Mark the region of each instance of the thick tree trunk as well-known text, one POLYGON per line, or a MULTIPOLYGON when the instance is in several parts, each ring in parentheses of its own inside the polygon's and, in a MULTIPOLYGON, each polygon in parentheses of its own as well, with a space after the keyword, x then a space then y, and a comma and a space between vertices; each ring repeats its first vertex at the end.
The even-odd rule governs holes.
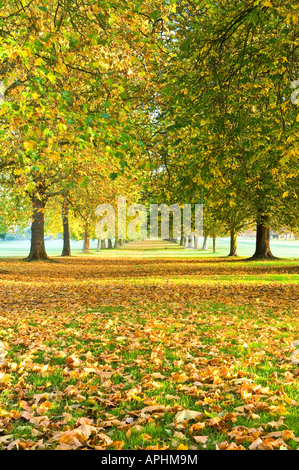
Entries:
POLYGON ((35 195, 31 198, 32 202, 33 210, 33 219, 31 227, 31 246, 29 255, 26 259, 27 261, 38 260, 47 260, 48 258, 45 248, 44 241, 44 219, 45 203, 45 199, 40 195, 35 195))
POLYGON ((108 239, 108 249, 112 249, 113 248, 112 244, 112 240, 110 239, 108 239))
POLYGON ((69 222, 68 218, 69 206, 67 199, 64 199, 62 207, 62 214, 63 234, 63 248, 61 257, 62 256, 71 256, 70 241, 69 222))
POLYGON ((181 236, 180 239, 180 246, 184 246, 184 236, 181 236))
POLYGON ((238 256, 237 251, 237 234, 235 230, 233 229, 231 229, 230 234, 230 252, 228 256, 238 256))
POLYGON ((204 237, 203 246, 202 250, 203 249, 204 250, 208 250, 208 237, 204 237))
POLYGON ((265 215, 261 215, 257 223, 256 236, 256 249, 254 254, 251 259, 271 259, 275 258, 271 252, 270 245, 270 229, 268 225, 268 217, 265 215))
POLYGON ((213 237, 213 253, 216 253, 216 237, 213 237))
POLYGON ((196 236, 194 236, 194 249, 198 249, 198 237, 196 236))
POLYGON ((106 241, 107 240, 103 239, 101 241, 101 249, 106 249, 106 241))
POLYGON ((82 252, 85 253, 89 253, 90 249, 90 236, 88 224, 86 224, 85 227, 84 239, 83 243, 83 247, 82 252))
POLYGON ((192 242, 192 238, 190 235, 188 238, 188 248, 192 248, 193 247, 192 242))
POLYGON ((99 252, 101 248, 101 241, 99 238, 97 241, 97 252, 99 252))

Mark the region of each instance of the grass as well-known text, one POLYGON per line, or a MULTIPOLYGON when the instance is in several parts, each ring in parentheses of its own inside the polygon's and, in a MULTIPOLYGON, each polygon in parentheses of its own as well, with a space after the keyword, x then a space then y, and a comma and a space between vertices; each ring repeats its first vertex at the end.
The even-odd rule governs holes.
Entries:
MULTIPOLYGON (((4 387, 2 400, 6 412, 24 412, 24 400, 33 411, 37 394, 44 394, 43 400, 50 400, 51 408, 45 413, 50 422, 58 422, 63 414, 67 412, 67 425, 72 426, 82 417, 88 418, 99 427, 103 426, 112 442, 122 442, 125 449, 143 448, 148 445, 156 446, 162 443, 175 450, 181 442, 194 449, 194 438, 190 430, 195 421, 179 426, 173 421, 177 411, 181 409, 196 411, 203 415, 199 420, 206 424, 199 434, 209 438, 205 445, 210 450, 225 440, 230 432, 238 426, 258 429, 284 416, 283 424, 277 428, 293 430, 295 436, 299 436, 298 410, 299 398, 298 384, 286 381, 287 373, 297 372, 288 359, 291 351, 287 346, 290 336, 285 333, 285 328, 296 330, 296 316, 290 313, 286 316, 268 310, 259 318, 254 318, 255 311, 250 307, 237 307, 229 309, 223 304, 210 303, 178 310, 166 304, 162 305, 109 310, 102 308, 77 315, 75 320, 67 315, 60 319, 60 329, 55 328, 55 319, 47 318, 47 329, 42 331, 41 326, 32 326, 29 335, 43 331, 43 350, 13 347, 9 354, 12 363, 26 363, 25 372, 20 374, 20 367, 9 374, 10 383, 14 385, 11 396, 4 387), (255 386, 270 387, 264 393, 252 392, 244 401, 241 385, 236 385, 234 381, 243 377, 253 381, 255 386), (148 404, 170 406, 171 412, 147 414, 141 412, 148 404), (76 367, 67 368, 66 358, 72 353, 79 361, 76 367), (236 407, 252 403, 252 412, 236 413, 236 407), (113 415, 119 421, 115 427, 106 423, 113 415), (233 421, 221 421, 228 413, 232 413, 233 421), (133 417, 132 425, 126 426, 125 417, 133 417), (220 376, 223 368, 230 370, 229 376, 220 376), (22 377, 21 390, 14 392, 22 377), (220 418, 219 423, 211 424, 214 418, 220 418), (87 357, 92 358, 91 364, 87 364, 87 357), (71 387, 71 394, 64 392, 71 387), (96 368, 96 373, 90 371, 92 367, 96 368), (277 373, 276 381, 272 376, 277 373)), ((22 418, 13 420, 16 437, 25 439, 31 428, 38 435, 29 437, 33 443, 42 436, 51 436, 51 430, 42 430, 22 418)), ((296 449, 298 443, 290 438, 287 443, 290 448, 296 449)), ((20 328, 16 325, 10 336, 20 335, 20 328)), ((241 444, 247 449, 251 442, 246 440, 241 444)))
MULTIPOLYGON (((77 256, 122 257, 135 257, 139 258, 150 257, 156 257, 195 258, 193 257, 207 258, 225 256, 229 253, 229 238, 219 238, 217 241, 217 248, 216 253, 212 253, 212 243, 209 243, 208 251, 188 249, 175 244, 157 240, 152 240, 151 243, 140 241, 132 243, 126 244, 116 250, 112 249, 108 249, 97 252, 97 240, 91 240, 90 247, 90 255, 82 254, 82 241, 71 241, 72 254, 77 256)), ((0 257, 24 257, 28 256, 30 249, 30 240, 23 240, 21 241, 0 241, 0 257)), ((271 244, 273 254, 278 257, 289 258, 299 258, 299 241, 292 240, 272 239, 271 244)), ((255 245, 255 239, 238 237, 238 253, 240 257, 250 257, 254 253, 255 245)), ((53 240, 49 239, 45 243, 47 253, 51 256, 57 257, 61 255, 62 247, 62 240, 57 239, 53 240)), ((203 242, 199 242, 200 249, 203 242)))
POLYGON ((298 260, 281 260, 266 262, 229 261, 221 258, 160 257, 160 245, 157 258, 135 257, 81 256, 52 263, 23 263, 17 259, 3 260, 0 264, 1 274, 0 307, 0 338, 7 352, 6 361, 0 368, 0 448, 49 449, 126 449, 163 448, 213 449, 217 447, 248 448, 259 439, 260 449, 298 448, 299 428, 298 416, 299 406, 298 365, 292 364, 293 341, 298 340, 298 260), (185 412, 191 412, 191 418, 179 419, 185 412))

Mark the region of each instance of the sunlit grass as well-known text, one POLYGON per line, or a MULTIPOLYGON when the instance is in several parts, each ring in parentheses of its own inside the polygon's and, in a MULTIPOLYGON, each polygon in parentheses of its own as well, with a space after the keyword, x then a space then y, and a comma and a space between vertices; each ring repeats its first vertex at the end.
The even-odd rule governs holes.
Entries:
MULTIPOLYGON (((182 444, 189 448, 203 449, 203 445, 195 441, 191 428, 197 421, 205 424, 196 435, 207 436, 205 449, 215 449, 222 441, 234 442, 231 432, 241 427, 256 431, 263 441, 270 432, 293 431, 292 436, 299 437, 298 414, 299 410, 298 367, 291 363, 292 341, 299 339, 298 310, 296 303, 298 277, 298 261, 282 260, 267 262, 228 261, 220 258, 195 260, 183 259, 132 260, 79 257, 55 263, 25 263, 19 260, 1 261, 0 266, 4 272, 0 281, 2 289, 0 340, 7 346, 6 365, 0 370, 0 419, 7 419, 10 424, 3 432, 9 439, 0 443, 1 449, 16 439, 29 448, 42 440, 44 448, 53 449, 59 444, 59 434, 78 427, 78 419, 84 418, 112 442, 107 448, 117 448, 120 441, 122 449, 137 449, 155 446, 176 449, 182 444), (192 410, 200 413, 200 418, 181 424, 174 420, 179 410, 192 410), (165 412, 143 414, 142 410, 155 405, 166 407, 165 412), (248 405, 249 409, 242 412, 235 409, 248 405), (249 385, 248 390, 241 387, 244 379, 249 385), (107 425, 113 417, 119 421, 107 425), (40 425, 43 415, 46 420, 40 425)), ((95 437, 79 448, 107 445, 95 437)), ((239 436, 237 443, 247 449, 253 441, 251 435, 244 440, 239 436)), ((299 447, 297 441, 289 436, 284 444, 292 449, 299 447)))

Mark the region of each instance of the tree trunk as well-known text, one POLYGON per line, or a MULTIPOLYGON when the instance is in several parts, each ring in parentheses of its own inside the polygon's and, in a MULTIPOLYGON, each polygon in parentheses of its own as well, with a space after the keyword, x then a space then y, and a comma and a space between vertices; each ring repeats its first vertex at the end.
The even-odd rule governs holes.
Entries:
POLYGON ((32 196, 32 202, 33 210, 31 230, 31 246, 29 255, 26 259, 27 261, 38 260, 45 260, 49 259, 46 253, 44 242, 44 218, 45 204, 45 200, 41 194, 32 196))
POLYGON ((101 247, 101 241, 99 238, 97 241, 97 252, 99 252, 101 247))
POLYGON ((192 248, 192 238, 190 235, 188 238, 188 248, 192 248))
POLYGON ((198 237, 196 236, 194 236, 194 249, 198 249, 198 237))
POLYGON ((251 259, 271 259, 275 258, 271 252, 270 245, 270 229, 268 225, 269 218, 265 215, 261 215, 257 223, 256 236, 256 249, 254 254, 251 259))
POLYGON ((208 250, 208 237, 204 237, 203 246, 202 250, 203 249, 204 250, 208 250))
POLYGON ((86 224, 85 227, 84 239, 83 243, 83 247, 82 252, 85 253, 89 253, 90 249, 90 236, 88 224, 86 224))
POLYGON ((184 236, 181 236, 180 239, 180 246, 184 246, 184 236))
POLYGON ((233 229, 231 229, 230 234, 230 252, 228 256, 238 256, 237 251, 237 234, 235 230, 233 229))
POLYGON ((106 241, 107 240, 103 239, 101 241, 101 249, 106 249, 106 241))
POLYGON ((71 256, 70 243, 69 222, 68 218, 69 206, 67 199, 64 199, 62 206, 62 214, 63 234, 63 248, 61 257, 62 256, 71 256))
POLYGON ((108 239, 108 249, 112 249, 113 248, 112 244, 112 240, 110 239, 108 239))
POLYGON ((216 253, 216 237, 213 237, 213 253, 216 253))

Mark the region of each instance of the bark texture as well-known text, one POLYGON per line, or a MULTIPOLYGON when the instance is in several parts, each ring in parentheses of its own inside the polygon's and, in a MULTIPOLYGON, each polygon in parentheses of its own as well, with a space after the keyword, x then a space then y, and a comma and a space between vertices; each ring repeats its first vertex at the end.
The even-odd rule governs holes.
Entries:
POLYGON ((63 248, 61 257, 62 256, 71 256, 70 242, 69 221, 68 217, 69 209, 69 204, 66 198, 63 202, 62 209, 62 214, 63 234, 63 248))
POLYGON ((237 234, 235 230, 233 229, 231 229, 230 234, 230 252, 228 256, 238 256, 237 251, 237 234))
POLYGON ((90 236, 88 224, 86 224, 85 227, 84 237, 83 246, 82 252, 85 253, 89 253, 90 249, 90 236))
POLYGON ((45 204, 45 200, 42 194, 38 194, 31 197, 33 209, 32 221, 31 230, 31 246, 29 256, 27 257, 27 261, 40 260, 47 260, 48 258, 45 248, 44 239, 44 218, 45 204))
POLYGON ((261 215, 258 220, 256 231, 256 247, 254 255, 253 254, 252 259, 271 259, 275 258, 272 253, 270 247, 270 229, 268 224, 270 219, 265 215, 261 215))
POLYGON ((208 237, 204 237, 203 244, 203 248, 201 249, 205 250, 208 250, 208 237))

